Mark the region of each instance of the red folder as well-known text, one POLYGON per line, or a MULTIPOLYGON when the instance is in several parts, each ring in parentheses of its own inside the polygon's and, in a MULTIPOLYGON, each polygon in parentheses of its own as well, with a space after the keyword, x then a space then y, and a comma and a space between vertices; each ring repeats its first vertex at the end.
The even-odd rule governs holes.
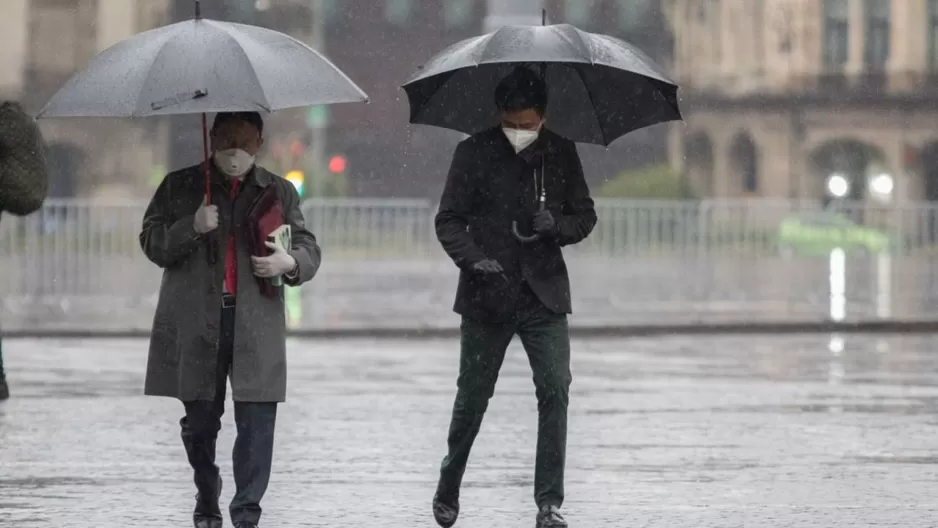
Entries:
MULTIPOLYGON (((247 221, 249 248, 252 255, 266 257, 274 252, 265 245, 268 235, 285 223, 282 205, 275 186, 271 185, 252 203, 247 212, 247 221)), ((259 286, 262 294, 269 297, 277 297, 279 288, 274 287, 267 279, 256 277, 259 286)))

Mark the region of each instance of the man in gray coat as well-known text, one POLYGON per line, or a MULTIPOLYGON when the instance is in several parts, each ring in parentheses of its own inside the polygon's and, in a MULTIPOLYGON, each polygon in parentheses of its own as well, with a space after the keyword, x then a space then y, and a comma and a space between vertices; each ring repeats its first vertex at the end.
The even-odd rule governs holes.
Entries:
POLYGON ((277 403, 284 401, 286 389, 285 312, 282 289, 277 287, 275 296, 263 295, 256 278, 283 277, 284 283, 295 287, 312 279, 320 266, 321 252, 313 234, 306 229, 296 189, 288 182, 253 163, 263 141, 263 121, 256 112, 219 113, 212 126, 211 205, 205 204, 203 166, 193 166, 168 175, 157 190, 145 214, 140 242, 148 258, 164 270, 151 337, 144 393, 182 400, 186 415, 180 420, 183 443, 192 467, 197 493, 194 520, 195 528, 219 528, 223 525, 218 501, 222 483, 215 460, 215 445, 225 405, 226 383, 230 376, 237 434, 233 455, 235 493, 228 511, 235 528, 256 528, 261 514, 260 502, 266 490, 270 476, 277 403), (283 222, 291 227, 292 241, 290 250, 276 249, 270 257, 251 255, 247 214, 254 201, 273 186, 283 209, 283 222))
MULTIPOLYGON (((21 217, 30 214, 41 208, 49 190, 48 173, 44 151, 45 145, 39 129, 34 119, 26 113, 18 103, 8 101, 0 103, 0 216, 4 211, 21 217)), ((0 400, 9 399, 9 390, 3 365, 2 346, 2 337, 0 337, 0 400)))

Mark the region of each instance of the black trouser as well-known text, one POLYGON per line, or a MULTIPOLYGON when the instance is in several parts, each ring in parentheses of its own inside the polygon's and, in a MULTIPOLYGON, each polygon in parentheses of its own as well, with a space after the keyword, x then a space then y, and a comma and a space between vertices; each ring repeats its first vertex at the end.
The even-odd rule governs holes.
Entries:
POLYGON ((506 323, 486 323, 463 318, 461 326, 461 353, 458 386, 448 438, 448 453, 442 463, 439 491, 442 496, 458 494, 472 445, 478 433, 508 347, 514 335, 519 335, 532 368, 539 413, 534 496, 539 508, 548 505, 561 506, 564 499, 564 472, 566 447, 568 395, 572 378, 570 370, 570 342, 566 315, 550 312, 526 285, 514 321, 506 323))
MULTIPOLYGON (((234 307, 222 309, 221 328, 215 401, 184 401, 186 415, 180 421, 182 438, 194 476, 198 497, 195 514, 199 516, 220 517, 218 502, 221 485, 218 467, 215 463, 216 439, 221 426, 221 418, 224 412, 227 380, 232 361, 234 331, 234 307)), ((237 435, 233 451, 233 467, 236 490, 229 508, 232 523, 245 522, 257 524, 261 515, 260 502, 267 488, 271 470, 277 403, 234 402, 234 407, 237 435)))

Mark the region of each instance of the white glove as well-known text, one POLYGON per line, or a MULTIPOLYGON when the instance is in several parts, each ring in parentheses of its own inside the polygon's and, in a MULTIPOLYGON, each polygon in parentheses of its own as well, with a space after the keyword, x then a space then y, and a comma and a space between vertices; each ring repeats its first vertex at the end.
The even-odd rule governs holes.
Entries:
POLYGON ((204 234, 212 231, 218 228, 219 217, 218 216, 218 209, 216 205, 208 205, 203 202, 203 203, 194 215, 193 226, 196 232, 200 234, 204 234))
POLYGON ((269 278, 281 276, 293 270, 297 264, 294 258, 284 249, 280 245, 269 242, 265 242, 267 247, 274 251, 272 255, 265 257, 251 256, 254 275, 263 278, 269 278))

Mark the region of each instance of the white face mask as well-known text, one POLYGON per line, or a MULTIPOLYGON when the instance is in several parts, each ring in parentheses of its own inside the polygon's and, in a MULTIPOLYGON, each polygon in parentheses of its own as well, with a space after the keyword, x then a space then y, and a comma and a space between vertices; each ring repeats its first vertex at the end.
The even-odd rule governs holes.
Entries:
POLYGON ((255 157, 243 150, 239 149, 228 149, 226 150, 216 151, 214 155, 214 161, 219 170, 230 177, 240 177, 249 172, 255 163, 255 157))
POLYGON ((535 142, 538 138, 541 126, 540 125, 536 131, 525 130, 503 127, 503 131, 507 138, 514 148, 517 154, 535 142))

